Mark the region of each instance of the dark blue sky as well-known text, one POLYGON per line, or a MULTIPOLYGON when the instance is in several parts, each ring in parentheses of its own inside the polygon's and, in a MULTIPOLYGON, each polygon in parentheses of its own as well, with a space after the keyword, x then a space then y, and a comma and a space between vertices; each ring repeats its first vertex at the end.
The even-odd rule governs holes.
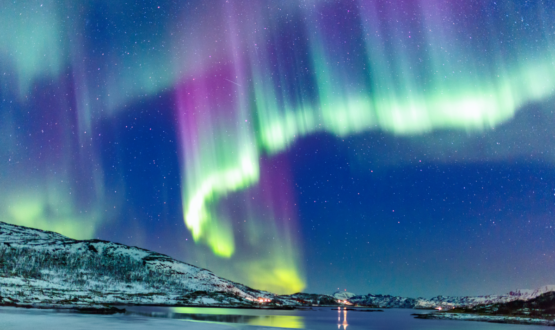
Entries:
MULTIPOLYGON (((361 293, 377 293, 418 296, 498 293, 521 287, 535 287, 551 281, 555 245, 553 241, 553 213, 555 209, 555 176, 552 170, 552 134, 548 132, 554 119, 543 117, 533 104, 513 120, 492 132, 476 133, 455 133, 444 131, 412 138, 394 136, 384 133, 362 133, 345 139, 322 133, 298 140, 285 154, 263 157, 270 177, 282 175, 276 168, 287 167, 287 176, 275 178, 274 182, 287 181, 292 186, 300 224, 298 230, 309 292, 329 292, 339 288, 361 293), (480 150, 500 149, 481 158, 480 150), (535 129, 519 130, 523 123, 535 129)), ((171 129, 173 116, 153 111, 157 107, 171 107, 171 96, 162 95, 137 106, 130 122, 127 114, 105 123, 99 130, 105 140, 102 146, 106 183, 115 191, 124 187, 122 210, 105 212, 115 218, 100 229, 98 237, 144 247, 194 263, 186 249, 195 243, 182 224, 178 158, 175 152, 175 130, 171 129), (128 130, 118 129, 127 124, 128 130)))
POLYGON ((289 2, 241 1, 136 1, 131 4, 110 0, 62 2, 11 2, 0 13, 0 61, 0 221, 55 231, 77 239, 100 238, 151 249, 212 270, 217 274, 254 287, 284 293, 303 291, 329 293, 339 288, 361 294, 376 293, 414 296, 491 294, 553 283, 553 214, 555 205, 554 146, 555 46, 555 5, 538 1, 492 1, 448 2, 437 0, 386 1, 382 0, 289 2))

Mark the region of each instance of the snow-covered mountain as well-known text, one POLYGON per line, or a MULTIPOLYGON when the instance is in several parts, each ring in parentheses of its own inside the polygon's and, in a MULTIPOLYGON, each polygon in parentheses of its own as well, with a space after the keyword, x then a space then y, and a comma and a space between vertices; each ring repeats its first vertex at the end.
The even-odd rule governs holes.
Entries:
POLYGON ((518 300, 525 301, 533 299, 545 293, 555 291, 555 285, 547 285, 534 290, 524 289, 512 291, 506 294, 502 295, 469 296, 457 297, 441 296, 435 297, 429 300, 419 299, 414 308, 435 308, 440 307, 444 308, 465 307, 472 307, 477 305, 505 303, 518 300))
POLYGON ((543 287, 537 290, 519 290, 521 294, 515 294, 529 299, 523 300, 515 300, 502 303, 482 304, 471 307, 464 307, 453 310, 453 312, 441 312, 417 314, 417 318, 426 319, 432 319, 478 321, 501 323, 520 324, 530 324, 551 326, 555 326, 555 322, 552 317, 555 313, 555 291, 548 291, 553 288, 543 287), (530 298, 537 294, 538 296, 530 298), (547 292, 541 293, 546 290, 547 292))
POLYGON ((278 296, 287 300, 293 300, 305 306, 333 306, 340 305, 337 300, 338 300, 331 295, 323 294, 298 293, 297 293, 293 294, 284 296, 278 296))
POLYGON ((332 295, 335 299, 340 300, 347 300, 357 295, 355 294, 350 292, 344 291, 337 291, 332 294, 332 295))
POLYGON ((274 305, 300 305, 297 300, 263 291, 255 290, 243 285, 218 277, 210 271, 171 258, 165 255, 139 248, 116 243, 98 240, 74 240, 56 233, 13 225, 0 222, 0 305, 32 306, 41 307, 53 306, 84 307, 101 307, 107 304, 153 304, 176 305, 215 305, 258 306, 262 303, 274 305))
POLYGON ((405 308, 436 309, 441 307, 441 309, 449 309, 457 307, 471 307, 479 305, 505 303, 518 300, 523 301, 531 300, 545 293, 555 291, 555 285, 549 285, 533 290, 520 290, 512 291, 506 294, 502 295, 468 296, 438 296, 430 299, 420 298, 413 298, 385 295, 375 295, 371 294, 359 296, 353 296, 347 300, 354 304, 369 306, 374 306, 382 308, 405 308))
POLYGON ((356 305, 377 307, 382 308, 414 308, 417 302, 417 299, 404 297, 387 295, 377 294, 369 294, 365 295, 360 295, 354 296, 348 299, 349 302, 356 305))
POLYGON ((269 292, 256 290, 217 276, 210 271, 174 259, 165 255, 139 248, 100 240, 74 240, 56 233, 8 224, 0 222, 0 305, 47 307, 61 307, 102 308, 107 305, 132 304, 227 306, 257 307, 263 305, 282 306, 337 305, 339 300, 348 300, 348 304, 387 308, 437 308, 470 307, 478 305, 505 303, 518 300, 526 301, 555 290, 554 284, 534 290, 516 290, 504 295, 457 297, 440 296, 430 299, 368 294, 359 296, 349 292, 337 292, 331 295, 301 293, 279 296, 269 292))

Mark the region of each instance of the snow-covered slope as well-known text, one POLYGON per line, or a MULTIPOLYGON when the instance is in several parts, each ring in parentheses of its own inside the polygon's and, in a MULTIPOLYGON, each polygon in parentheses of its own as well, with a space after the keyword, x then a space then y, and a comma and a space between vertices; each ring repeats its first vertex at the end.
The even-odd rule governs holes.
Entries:
POLYGON ((555 326, 555 322, 552 317, 555 313, 555 292, 549 287, 543 287, 537 290, 519 290, 516 296, 528 298, 536 294, 540 294, 534 298, 523 300, 515 300, 503 303, 482 304, 471 307, 463 307, 448 311, 422 314, 418 314, 417 318, 430 319, 450 319, 472 321, 482 321, 500 323, 525 324, 533 324, 555 326), (547 291, 544 293, 540 292, 547 291))
POLYGON ((439 308, 468 307, 485 304, 492 304, 533 299, 547 292, 555 291, 555 285, 547 286, 534 290, 517 290, 504 295, 495 295, 468 297, 451 297, 439 296, 431 299, 402 297, 386 295, 357 295, 347 292, 336 292, 333 296, 329 295, 299 293, 287 296, 278 296, 268 292, 255 290, 243 285, 218 277, 210 271, 174 259, 165 255, 139 248, 100 240, 74 240, 56 233, 12 225, 0 222, 0 305, 34 306, 39 307, 59 306, 76 307, 101 307, 106 305, 123 304, 198 305, 229 306, 258 306, 265 304, 277 306, 322 305, 336 305, 338 300, 347 300, 352 304, 389 308, 439 308))
POLYGON ((468 296, 459 297, 439 296, 428 300, 420 299, 416 303, 415 308, 435 308, 440 307, 444 308, 463 307, 470 307, 478 305, 505 303, 518 300, 525 301, 536 298, 545 293, 555 291, 555 285, 547 285, 534 290, 524 289, 526 290, 515 290, 503 295, 468 296))
POLYGON ((286 300, 293 300, 304 306, 335 306, 339 305, 336 298, 331 295, 323 294, 297 293, 293 294, 284 296, 280 296, 280 298, 284 298, 286 300))
POLYGON ((369 306, 383 308, 412 308, 416 305, 417 299, 404 297, 387 295, 377 294, 378 295, 370 294, 362 295, 354 296, 348 299, 349 302, 356 305, 369 306))
POLYGON ((440 307, 443 309, 449 309, 457 307, 471 307, 479 305, 505 303, 518 300, 525 301, 535 298, 545 293, 555 291, 555 285, 549 285, 533 290, 520 290, 512 291, 506 294, 502 295, 468 296, 438 296, 430 299, 420 298, 413 298, 385 295, 375 295, 371 294, 360 296, 353 296, 347 300, 354 304, 379 307, 384 308, 410 308, 435 309, 440 307))
POLYGON ((355 296, 357 295, 355 294, 350 292, 344 291, 335 291, 332 296, 336 299, 341 300, 346 300, 355 296))
POLYGON ((176 305, 228 305, 257 306, 262 302, 277 305, 297 305, 297 301, 262 291, 255 290, 240 284, 218 277, 210 271, 173 259, 165 255, 139 248, 100 240, 74 240, 53 232, 17 226, 0 222, 0 305, 52 306, 87 307, 109 304, 153 304, 176 305))

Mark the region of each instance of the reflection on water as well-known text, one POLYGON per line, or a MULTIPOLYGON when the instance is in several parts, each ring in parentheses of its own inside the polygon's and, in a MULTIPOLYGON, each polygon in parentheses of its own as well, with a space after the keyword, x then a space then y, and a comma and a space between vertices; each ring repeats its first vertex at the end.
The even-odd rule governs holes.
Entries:
POLYGON ((249 330, 262 329, 262 326, 275 327, 302 328, 309 330, 333 330, 337 324, 338 330, 466 330, 539 330, 538 325, 520 325, 438 320, 414 319, 415 310, 400 310, 394 309, 386 310, 381 313, 369 313, 376 310, 352 308, 314 308, 291 310, 231 309, 227 308, 201 308, 174 310, 170 307, 146 306, 125 306, 127 311, 124 315, 120 314, 110 315, 98 315, 56 312, 49 310, 26 309, 11 307, 0 307, 0 330, 38 330, 80 329, 103 330, 109 329, 128 330, 165 330, 192 329, 219 330, 230 329, 230 325, 237 330, 249 330), (202 324, 193 322, 212 323, 216 324, 202 324), (351 313, 347 321, 347 312, 351 313))
POLYGON ((195 307, 170 307, 171 312, 177 314, 192 314, 215 315, 237 315, 241 316, 248 315, 248 310, 244 309, 222 308, 217 308, 195 307))
POLYGON ((168 313, 167 310, 163 312, 157 311, 134 311, 130 314, 137 314, 152 317, 159 317, 177 319, 192 321, 211 322, 238 323, 250 325, 273 327, 301 329, 305 327, 302 316, 288 315, 248 315, 249 310, 239 309, 205 308, 185 307, 172 307, 168 313))
POLYGON ((290 328, 295 328, 300 329, 304 328, 304 322, 302 316, 292 316, 274 315, 269 316, 263 316, 257 317, 248 321, 248 325, 253 325, 273 327, 290 328))
POLYGON ((343 321, 341 324, 341 307, 338 307, 338 329, 341 329, 341 326, 343 326, 344 330, 346 330, 348 325, 347 320, 347 311, 346 307, 344 307, 343 312, 343 321))

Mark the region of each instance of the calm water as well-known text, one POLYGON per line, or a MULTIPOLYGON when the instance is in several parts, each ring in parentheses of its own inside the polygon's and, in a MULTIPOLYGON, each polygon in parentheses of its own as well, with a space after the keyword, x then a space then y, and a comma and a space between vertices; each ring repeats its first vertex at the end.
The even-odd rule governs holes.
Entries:
POLYGON ((0 329, 5 330, 16 329, 20 330, 81 329, 200 329, 210 330, 239 329, 255 329, 263 327, 275 327, 297 329, 357 330, 361 329, 388 330, 406 330, 410 329, 419 330, 429 329, 434 330, 444 329, 461 330, 507 329, 522 330, 532 329, 539 330, 542 326, 512 325, 458 321, 423 320, 415 319, 409 314, 425 312, 412 310, 394 309, 378 312, 348 311, 329 308, 317 308, 306 310, 283 311, 212 308, 127 307, 127 313, 123 315, 89 315, 41 310, 0 307, 0 329))

